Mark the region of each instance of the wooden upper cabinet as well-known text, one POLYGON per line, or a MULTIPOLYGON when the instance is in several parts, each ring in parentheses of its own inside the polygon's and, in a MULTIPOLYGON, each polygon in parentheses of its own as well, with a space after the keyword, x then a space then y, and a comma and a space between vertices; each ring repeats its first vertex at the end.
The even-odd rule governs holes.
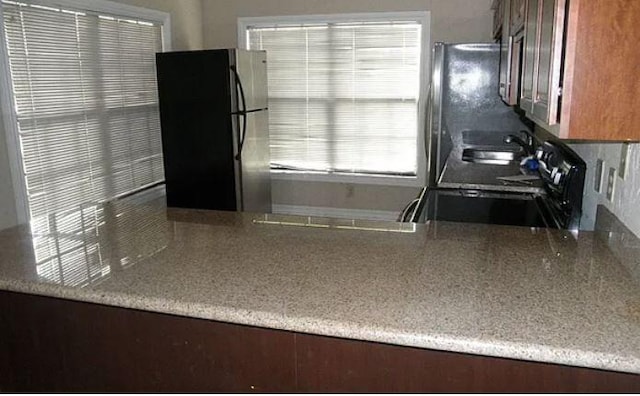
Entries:
POLYGON ((502 99, 509 104, 515 104, 513 103, 509 103, 510 91, 510 65, 512 38, 510 35, 510 1, 506 0, 502 0, 499 10, 502 12, 502 26, 500 30, 500 44, 501 48, 500 55, 499 80, 499 93, 502 99))
POLYGON ((534 99, 534 88, 536 81, 536 75, 539 50, 538 36, 539 6, 540 0, 527 0, 525 29, 524 34, 523 62, 521 81, 521 88, 520 107, 526 110, 528 109, 532 111, 534 99))
POLYGON ((531 111, 535 117, 550 125, 555 125, 558 121, 558 106, 561 93, 560 73, 562 61, 562 45, 564 21, 565 0, 539 0, 538 21, 538 42, 537 46, 538 54, 537 70, 535 72, 535 93, 531 111))
POLYGON ((521 21, 515 23, 520 27, 514 27, 514 18, 518 18, 522 10, 515 10, 526 2, 523 0, 500 0, 494 5, 496 12, 494 26, 501 22, 495 37, 496 41, 499 41, 501 46, 500 56, 499 83, 499 94, 503 101, 510 105, 516 105, 518 102, 519 82, 520 78, 519 71, 520 55, 521 53, 522 25, 524 21, 524 13, 521 21))
POLYGON ((562 138, 583 140, 640 141, 640 101, 638 97, 640 91, 640 0, 528 0, 526 7, 525 32, 521 86, 520 106, 535 123, 562 138))

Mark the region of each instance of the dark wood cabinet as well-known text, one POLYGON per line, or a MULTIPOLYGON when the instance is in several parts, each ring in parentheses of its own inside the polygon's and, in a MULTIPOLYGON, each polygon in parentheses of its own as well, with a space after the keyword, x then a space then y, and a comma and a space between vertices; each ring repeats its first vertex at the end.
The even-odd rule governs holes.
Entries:
POLYGON ((520 106, 533 121, 560 138, 587 140, 640 141, 640 133, 637 126, 640 121, 639 103, 637 93, 640 89, 637 77, 640 54, 636 46, 640 38, 640 2, 625 0, 528 0, 525 25, 525 45, 520 106))
POLYGON ((640 376, 636 375, 548 364, 405 347, 252 327, 8 292, 0 292, 0 391, 61 392, 434 392, 609 392, 640 391, 640 376))
POLYGON ((298 381, 301 391, 310 392, 390 392, 394 393, 417 392, 441 393, 448 392, 473 393, 477 392, 508 393, 549 392, 621 392, 640 389, 640 376, 549 364, 422 349, 307 335, 297 335, 298 381))
POLYGON ((512 41, 509 28, 510 24, 510 1, 501 0, 502 17, 502 26, 499 40, 500 44, 500 58, 499 81, 499 94, 503 100, 509 104, 514 104, 509 101, 510 93, 510 73, 511 71, 510 64, 512 41))
POLYGON ((295 390, 295 359, 293 333, 181 317, 14 293, 0 292, 0 355, 6 359, 5 364, 10 370, 0 372, 0 391, 61 392, 289 392, 295 390))
POLYGON ((494 19, 494 27, 499 24, 499 26, 494 38, 501 45, 500 58, 499 81, 499 95, 506 104, 511 105, 517 105, 520 92, 520 61, 521 57, 523 36, 523 30, 526 2, 523 0, 498 0, 494 5, 495 10, 494 19))
POLYGON ((640 83, 637 78, 640 53, 636 48, 640 38, 640 1, 629 0, 494 0, 493 38, 502 44, 499 94, 507 104, 519 106, 529 118, 544 129, 563 139, 607 141, 640 141, 640 116, 638 95, 640 83))
POLYGON ((538 122, 547 125, 556 124, 559 120, 559 110, 561 91, 561 79, 562 44, 565 15, 565 0, 529 0, 526 14, 525 43, 523 81, 520 106, 532 118, 538 122))

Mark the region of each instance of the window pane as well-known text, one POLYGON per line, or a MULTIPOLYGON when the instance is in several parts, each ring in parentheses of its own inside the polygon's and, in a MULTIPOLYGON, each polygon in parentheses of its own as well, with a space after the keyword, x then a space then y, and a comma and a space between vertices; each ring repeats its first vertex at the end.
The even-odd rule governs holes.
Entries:
POLYGON ((2 0, 4 27, 14 94, 18 128, 31 219, 110 199, 116 196, 164 180, 163 172, 155 68, 155 53, 162 50, 162 25, 73 10, 58 9, 2 0))
POLYGON ((382 174, 392 173, 408 175, 414 175, 417 167, 416 132, 417 119, 415 102, 407 101, 345 101, 337 103, 335 115, 335 139, 337 149, 333 150, 335 169, 356 173, 361 172, 370 172, 382 174), (390 136, 389 131, 396 131, 395 136, 390 136))
POLYGON ((266 26, 248 28, 249 48, 266 50, 268 56, 271 152, 272 167, 334 172, 415 175, 417 170, 417 144, 421 25, 415 22, 363 23, 328 23, 305 26, 266 26))

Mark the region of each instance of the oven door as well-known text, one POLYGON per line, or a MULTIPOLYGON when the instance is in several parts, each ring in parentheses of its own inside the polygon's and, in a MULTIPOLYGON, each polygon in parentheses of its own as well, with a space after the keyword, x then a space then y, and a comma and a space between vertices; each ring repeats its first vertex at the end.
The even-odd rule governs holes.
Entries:
POLYGON ((545 206, 543 197, 532 194, 451 189, 430 189, 425 195, 424 202, 419 207, 419 212, 415 218, 417 223, 433 220, 522 226, 533 227, 547 227, 558 228, 557 222, 555 222, 551 213, 545 206))

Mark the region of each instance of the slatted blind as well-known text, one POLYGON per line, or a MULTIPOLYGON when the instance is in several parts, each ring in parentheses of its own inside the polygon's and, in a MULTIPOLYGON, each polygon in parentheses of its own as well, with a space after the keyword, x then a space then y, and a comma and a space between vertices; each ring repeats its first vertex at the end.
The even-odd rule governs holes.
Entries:
POLYGON ((340 173, 358 173, 392 175, 415 175, 417 170, 417 157, 418 105, 420 80, 421 24, 413 21, 395 21, 391 22, 325 23, 296 25, 278 24, 249 27, 247 32, 248 48, 267 50, 269 95, 272 168, 305 170, 340 173))
POLYGON ((76 208, 80 206, 103 201, 164 179, 155 70, 155 53, 162 50, 162 28, 160 24, 108 15, 100 15, 87 10, 71 10, 2 0, 3 23, 15 101, 15 110, 31 219, 76 208))

